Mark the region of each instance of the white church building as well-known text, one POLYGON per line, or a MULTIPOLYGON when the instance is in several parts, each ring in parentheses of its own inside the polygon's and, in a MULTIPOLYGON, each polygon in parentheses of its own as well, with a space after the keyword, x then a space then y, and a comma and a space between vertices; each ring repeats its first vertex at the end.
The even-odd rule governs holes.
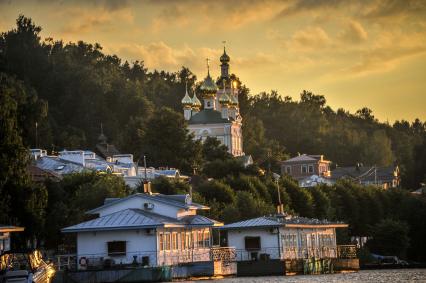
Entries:
POLYGON ((243 156, 242 131, 242 118, 239 111, 238 92, 236 81, 232 81, 229 72, 229 66, 230 58, 226 53, 225 47, 224 52, 220 58, 221 66, 221 76, 217 85, 210 75, 209 66, 207 76, 202 83, 200 88, 201 94, 204 104, 202 105, 196 94, 191 98, 187 91, 182 101, 184 112, 184 116, 188 123, 188 128, 189 132, 194 134, 195 139, 199 139, 204 140, 208 137, 215 137, 223 144, 228 147, 228 151, 234 156, 243 156))

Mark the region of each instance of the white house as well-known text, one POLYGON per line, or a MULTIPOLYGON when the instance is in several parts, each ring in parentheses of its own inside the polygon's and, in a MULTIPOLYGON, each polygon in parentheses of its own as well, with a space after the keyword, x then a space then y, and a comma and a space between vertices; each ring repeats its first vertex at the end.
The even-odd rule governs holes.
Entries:
POLYGON ((152 266, 170 265, 187 262, 210 261, 210 250, 212 243, 211 237, 212 227, 224 225, 219 222, 197 214, 197 210, 205 210, 210 208, 199 204, 193 203, 189 195, 134 194, 124 198, 114 199, 106 199, 104 205, 87 212, 89 214, 95 214, 99 217, 61 230, 65 233, 77 233, 77 256, 80 268, 87 266, 101 264, 106 261, 125 264, 138 263, 143 265, 152 266))
POLYGON ((278 215, 265 216, 225 225, 218 229, 226 231, 227 246, 236 247, 237 261, 243 261, 257 259, 298 259, 314 257, 321 258, 333 258, 337 257, 336 233, 334 229, 348 227, 347 224, 308 218, 277 214, 278 215))

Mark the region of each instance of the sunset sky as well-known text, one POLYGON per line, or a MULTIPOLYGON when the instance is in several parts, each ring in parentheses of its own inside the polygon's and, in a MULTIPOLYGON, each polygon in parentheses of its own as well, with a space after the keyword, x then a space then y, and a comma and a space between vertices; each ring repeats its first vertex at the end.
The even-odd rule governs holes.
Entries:
POLYGON ((277 90, 280 94, 299 99, 299 93, 304 89, 326 96, 329 105, 335 109, 342 107, 353 112, 365 105, 373 110, 373 114, 382 121, 411 120, 417 117, 426 121, 426 0, 352 1, 327 0, 249 1, 218 0, 214 1, 183 0, 179 1, 168 0, 136 1, 78 0, 64 1, 44 0, 24 1, 0 0, 0 32, 14 28, 16 18, 21 14, 31 18, 43 28, 42 38, 51 37, 67 42, 81 40, 102 45, 106 53, 115 54, 128 61, 143 60, 149 69, 176 71, 182 66, 187 66, 201 79, 206 75, 205 58, 211 58, 212 75, 219 76, 219 57, 222 52, 222 41, 226 41, 227 51, 231 58, 231 70, 256 94, 262 91, 277 90))

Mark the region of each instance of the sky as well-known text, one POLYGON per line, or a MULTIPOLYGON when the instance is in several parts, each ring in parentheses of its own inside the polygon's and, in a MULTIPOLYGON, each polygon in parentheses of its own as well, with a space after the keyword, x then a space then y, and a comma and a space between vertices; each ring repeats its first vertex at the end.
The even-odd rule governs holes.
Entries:
POLYGON ((416 118, 426 121, 426 0, 418 0, 226 0, 203 1, 195 0, 123 0, 119 1, 105 0, 0 0, 0 32, 12 29, 19 14, 32 18, 34 22, 42 27, 41 38, 61 39, 65 42, 82 40, 91 43, 100 43, 106 54, 113 54, 131 62, 143 60, 148 69, 178 71, 182 66, 189 67, 201 81, 206 75, 206 57, 211 59, 211 72, 215 77, 220 75, 219 58, 223 51, 223 41, 226 41, 227 52, 231 59, 231 69, 254 94, 264 91, 276 90, 281 95, 299 99, 301 91, 305 89, 326 97, 328 104, 334 109, 343 108, 352 112, 366 106, 372 109, 374 114, 380 121, 392 123, 402 119, 412 121, 416 118))

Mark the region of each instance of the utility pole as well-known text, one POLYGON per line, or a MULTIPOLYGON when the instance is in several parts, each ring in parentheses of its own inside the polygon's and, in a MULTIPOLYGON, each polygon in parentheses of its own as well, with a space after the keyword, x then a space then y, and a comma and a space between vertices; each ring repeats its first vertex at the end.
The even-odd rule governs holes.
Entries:
POLYGON ((38 122, 35 122, 35 147, 38 148, 38 122))

